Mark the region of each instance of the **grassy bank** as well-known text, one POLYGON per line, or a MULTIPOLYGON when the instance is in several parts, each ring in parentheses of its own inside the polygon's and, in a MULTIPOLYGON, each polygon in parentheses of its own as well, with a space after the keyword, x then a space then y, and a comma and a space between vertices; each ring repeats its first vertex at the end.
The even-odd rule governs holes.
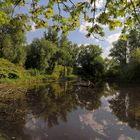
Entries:
POLYGON ((19 85, 28 85, 26 86, 30 85, 33 85, 45 82, 61 81, 75 80, 79 78, 78 77, 74 75, 64 77, 64 78, 55 79, 53 76, 49 75, 40 75, 42 76, 37 77, 39 76, 32 76, 24 78, 16 79, 2 78, 0 80, 0 84, 19 85))
POLYGON ((18 66, 12 63, 7 60, 3 59, 0 59, 0 84, 5 84, 22 85, 20 84, 27 85, 37 84, 40 83, 45 82, 62 81, 69 80, 73 80, 79 78, 76 76, 71 74, 66 76, 60 77, 59 71, 54 70, 56 71, 51 75, 48 75, 44 74, 41 72, 35 69, 27 70, 25 70, 22 66, 18 66))

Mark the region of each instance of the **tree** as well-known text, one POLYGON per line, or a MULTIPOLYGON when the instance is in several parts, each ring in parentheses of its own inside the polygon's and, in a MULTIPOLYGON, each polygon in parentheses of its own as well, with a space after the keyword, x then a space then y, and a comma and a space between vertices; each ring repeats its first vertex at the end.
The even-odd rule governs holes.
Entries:
POLYGON ((137 48, 133 50, 130 55, 130 63, 135 63, 135 65, 140 65, 140 48, 137 48))
POLYGON ((140 34, 139 30, 133 29, 132 29, 128 31, 126 35, 127 39, 126 40, 120 39, 117 42, 113 43, 113 47, 110 51, 110 56, 113 58, 109 61, 112 62, 115 60, 117 62, 115 66, 115 67, 111 64, 108 70, 107 71, 107 77, 113 77, 120 80, 130 81, 139 79, 140 75, 139 70, 140 72, 140 68, 139 59, 140 61, 139 54, 140 41, 139 40, 140 34))
POLYGON ((127 37, 128 45, 128 46, 130 50, 130 52, 134 50, 135 49, 140 47, 140 30, 138 29, 132 29, 134 30, 130 30, 127 36, 129 37, 127 37))
POLYGON ((64 66, 70 66, 71 65, 70 62, 71 64, 72 54, 72 49, 71 51, 72 44, 68 39, 66 35, 62 34, 59 41, 58 50, 58 56, 60 56, 58 59, 58 63, 64 66))
POLYGON ((40 70, 44 72, 46 72, 46 70, 49 66, 49 61, 53 55, 54 55, 56 51, 56 47, 55 45, 48 41, 43 38, 41 39, 34 39, 30 46, 30 48, 27 55, 27 59, 25 64, 27 69, 32 68, 40 70))
POLYGON ((115 58, 117 62, 118 61, 121 65, 125 65, 127 62, 127 61, 129 62, 130 57, 130 53, 134 50, 140 47, 140 40, 139 42, 140 35, 140 31, 135 29, 131 29, 133 30, 129 30, 126 34, 126 37, 128 38, 124 39, 121 38, 122 34, 121 35, 119 39, 115 42, 113 43, 113 47, 110 51, 110 54, 109 54, 114 60, 115 58))
POLYGON ((118 41, 113 43, 113 47, 110 51, 110 54, 109 54, 112 58, 116 59, 116 62, 117 60, 120 64, 121 65, 126 65, 128 56, 128 52, 127 41, 120 39, 118 41))
POLYGON ((131 78, 133 80, 139 80, 140 78, 140 48, 137 48, 133 50, 130 54, 130 60, 129 67, 130 67, 129 70, 130 68, 131 78))
POLYGON ((59 40, 58 33, 58 32, 51 27, 48 27, 47 31, 48 30, 47 32, 44 32, 44 38, 49 41, 50 41, 55 44, 57 45, 59 40))
POLYGON ((115 61, 117 60, 113 58, 111 59, 106 59, 105 62, 105 72, 106 78, 110 80, 114 80, 118 79, 118 78, 120 75, 120 65, 118 61, 115 61))
POLYGON ((128 31, 126 30, 131 27, 132 29, 135 26, 139 25, 140 21, 140 15, 139 11, 140 7, 139 0, 134 0, 136 1, 130 0, 104 0, 100 7, 98 3, 102 1, 98 0, 93 0, 83 1, 81 2, 80 0, 76 2, 73 0, 50 0, 47 2, 42 4, 39 0, 34 0, 30 2, 28 2, 24 0, 3 0, 0 4, 0 26, 10 22, 11 19, 16 18, 20 19, 24 24, 24 28, 28 30, 32 29, 31 28, 31 21, 35 23, 36 24, 36 28, 43 28, 48 26, 52 22, 48 22, 53 20, 53 28, 58 31, 61 30, 66 33, 67 32, 71 30, 73 30, 80 25, 79 20, 80 22, 80 17, 83 17, 86 22, 90 22, 93 26, 87 27, 87 31, 88 31, 87 37, 91 36, 93 34, 95 38, 95 34, 102 36, 104 35, 103 29, 102 25, 108 25, 111 30, 113 30, 117 27, 122 26, 120 27, 124 27, 124 31, 128 31), (17 8, 16 9, 17 6, 26 9, 27 6, 29 8, 27 12, 25 13, 20 13, 16 14, 17 8), (10 8, 8 7, 12 7, 12 12, 10 18, 6 13, 5 9, 10 8), (57 7, 57 10, 53 9, 57 7))
POLYGON ((22 30, 22 22, 20 20, 16 20, 16 19, 10 22, 12 24, 7 24, 6 26, 6 24, 0 27, 1 32, 0 33, 0 57, 3 58, 7 59, 12 62, 16 64, 18 64, 23 65, 25 61, 26 53, 26 39, 25 34, 22 30))
POLYGON ((66 68, 67 66, 71 66, 72 60, 72 44, 68 39, 66 35, 62 34, 59 41, 58 46, 58 50, 56 54, 57 59, 57 63, 60 65, 64 66, 64 77, 66 74, 66 68))
POLYGON ((87 46, 81 46, 81 48, 78 59, 79 65, 81 68, 81 73, 83 77, 87 78, 96 82, 101 79, 104 73, 104 62, 101 56, 102 51, 100 47, 99 49, 99 46, 93 45, 89 45, 87 46))

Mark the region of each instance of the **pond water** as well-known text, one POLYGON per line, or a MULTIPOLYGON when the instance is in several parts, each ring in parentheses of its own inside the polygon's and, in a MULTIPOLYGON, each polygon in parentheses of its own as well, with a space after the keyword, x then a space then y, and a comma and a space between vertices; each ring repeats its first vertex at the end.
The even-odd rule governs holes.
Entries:
POLYGON ((20 87, 16 88, 10 87, 0 87, 0 140, 10 140, 14 139, 19 140, 139 140, 140 138, 140 85, 118 86, 114 84, 109 85, 107 82, 104 86, 95 89, 93 88, 82 87, 78 86, 75 83, 67 82, 65 83, 57 83, 45 84, 41 86, 26 88, 20 87))

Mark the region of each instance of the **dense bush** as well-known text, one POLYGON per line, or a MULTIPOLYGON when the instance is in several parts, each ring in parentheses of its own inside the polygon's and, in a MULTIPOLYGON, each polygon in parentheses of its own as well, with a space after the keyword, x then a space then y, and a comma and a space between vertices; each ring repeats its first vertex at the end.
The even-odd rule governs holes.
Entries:
POLYGON ((24 77, 26 73, 24 69, 22 67, 16 66, 16 65, 12 63, 7 60, 0 58, 0 78, 8 78, 12 79, 10 78, 15 79, 24 77))
POLYGON ((56 66, 55 67, 53 71, 52 76, 54 79, 57 79, 64 76, 64 66, 60 65, 58 65, 56 66))
POLYGON ((71 67, 67 67, 67 74, 68 76, 73 74, 73 68, 71 67))

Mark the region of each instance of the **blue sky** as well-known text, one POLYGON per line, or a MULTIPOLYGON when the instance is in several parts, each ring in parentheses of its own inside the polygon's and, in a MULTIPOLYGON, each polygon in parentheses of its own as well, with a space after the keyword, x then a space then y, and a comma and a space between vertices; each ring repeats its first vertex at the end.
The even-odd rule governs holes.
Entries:
MULTIPOLYGON (((85 37, 86 31, 85 32, 85 27, 89 25, 91 23, 84 22, 81 18, 81 24, 79 28, 78 28, 74 31, 69 32, 68 38, 74 43, 81 44, 96 44, 100 46, 102 48, 103 52, 103 57, 106 57, 109 53, 109 51, 112 46, 112 42, 116 41, 118 38, 120 34, 121 30, 122 29, 117 28, 117 29, 113 31, 109 31, 109 30, 107 26, 104 26, 104 30, 106 35, 105 36, 102 40, 104 41, 102 41, 98 40, 93 38, 94 37, 87 38, 85 37)), ((27 40, 30 44, 34 37, 35 38, 41 38, 43 35, 44 31, 46 31, 46 29, 36 29, 38 30, 33 29, 32 31, 28 32, 27 31, 26 37, 27 35, 27 40)), ((99 0, 98 4, 97 2, 98 7, 101 7, 103 3, 103 0, 99 0)), ((42 1, 41 4, 44 4, 44 1, 42 1)), ((78 0, 73 1, 76 2, 80 0, 78 0)), ((86 0, 82 0, 80 1, 84 1, 86 0)))
MULTIPOLYGON (((81 44, 96 44, 100 46, 102 48, 103 52, 103 57, 106 57, 109 53, 109 51, 112 46, 112 42, 116 41, 118 38, 120 34, 120 29, 117 29, 113 31, 108 31, 110 30, 106 29, 105 34, 106 34, 104 38, 103 37, 102 41, 92 38, 93 37, 89 38, 85 37, 85 32, 80 30, 80 29, 82 25, 79 28, 74 31, 69 32, 68 38, 70 38, 68 39, 74 43, 81 44)), ((35 38, 41 38, 43 35, 44 31, 46 31, 46 29, 38 29, 38 30, 27 32, 26 37, 27 35, 27 40, 30 44, 34 37, 35 38)))

